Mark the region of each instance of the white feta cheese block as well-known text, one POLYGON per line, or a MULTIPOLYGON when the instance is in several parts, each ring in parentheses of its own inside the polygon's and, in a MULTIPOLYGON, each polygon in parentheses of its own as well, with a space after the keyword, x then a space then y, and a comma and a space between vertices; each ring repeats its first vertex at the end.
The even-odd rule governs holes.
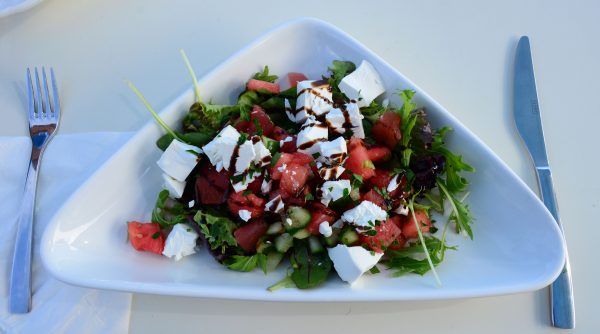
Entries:
POLYGON ((325 237, 329 237, 331 236, 333 232, 332 228, 327 221, 326 221, 319 223, 319 233, 323 235, 325 237))
POLYGON ((271 153, 264 144, 260 137, 257 136, 252 138, 253 145, 255 156, 253 162, 257 165, 261 167, 265 166, 270 164, 272 158, 271 153))
POLYGON ((183 194, 185 188, 186 182, 182 182, 175 179, 165 173, 162 174, 163 180, 163 188, 167 190, 168 190, 169 194, 170 197, 175 198, 180 198, 183 194))
POLYGON ((398 188, 400 184, 398 183, 399 175, 395 175, 390 181, 390 182, 386 188, 387 192, 392 192, 396 190, 398 188))
POLYGON ((324 141, 328 141, 328 127, 320 122, 313 119, 309 118, 303 126, 297 136, 296 144, 299 152, 305 153, 311 155, 320 151, 319 148, 319 144, 324 141))
POLYGON ((321 189, 321 203, 327 206, 331 201, 335 201, 343 197, 344 197, 345 193, 349 194, 351 190, 351 184, 349 180, 339 180, 337 181, 327 181, 322 184, 321 189))
POLYGON ((265 195, 269 194, 269 193, 271 190, 272 186, 272 182, 271 180, 267 181, 266 179, 263 179, 261 186, 261 192, 265 195))
POLYGON ((202 149, 209 159, 211 163, 216 169, 219 172, 224 169, 229 171, 231 159, 238 141, 240 134, 233 126, 229 125, 221 130, 219 134, 210 142, 204 146, 202 149))
POLYGON ((344 126, 346 119, 343 111, 339 108, 334 108, 328 113, 327 113, 325 117, 328 127, 334 131, 340 134, 344 134, 346 130, 344 126))
POLYGON ((289 136, 279 141, 280 147, 283 147, 285 143, 293 141, 293 137, 291 136, 289 136))
POLYGON ((319 144, 320 154, 319 160, 328 165, 333 166, 341 165, 345 159, 347 155, 347 147, 345 139, 343 137, 339 137, 332 141, 324 141, 319 144))
POLYGON ((241 219, 247 222, 251 217, 251 212, 249 210, 241 209, 243 210, 239 210, 238 214, 241 219))
POLYGON ((265 211, 276 213, 280 213, 284 211, 285 205, 281 196, 282 195, 278 195, 275 197, 270 201, 266 203, 265 207, 265 211))
POLYGON ((379 261, 383 255, 383 253, 373 253, 360 246, 349 247, 341 244, 332 248, 328 248, 328 253, 334 265, 334 267, 341 279, 351 284, 355 283, 363 274, 375 266, 379 261))
POLYGON ((364 107, 370 105, 373 100, 385 92, 383 81, 373 66, 365 60, 363 60, 357 69, 342 79, 338 87, 349 99, 357 101, 357 102, 360 107, 364 107))
POLYGON ((159 167, 163 170, 163 172, 180 182, 184 182, 190 173, 196 165, 198 161, 198 156, 196 155, 202 152, 198 147, 181 142, 177 140, 173 140, 161 156, 157 163, 159 167))
POLYGON ((235 192, 238 192, 246 190, 248 188, 249 184, 253 182, 260 174, 258 173, 247 173, 241 181, 235 183, 231 180, 232 188, 233 186, 235 192))
POLYGON ((358 232, 370 230, 374 226, 377 221, 385 221, 387 218, 387 212, 375 204, 369 201, 362 201, 359 205, 343 213, 342 219, 347 222, 358 227, 358 232))
POLYGON ((345 170, 345 168, 340 166, 335 166, 333 167, 318 167, 319 174, 322 179, 327 181, 330 180, 338 180, 345 170))
POLYGON ((235 160, 235 170, 234 175, 240 175, 248 171, 251 164, 254 160, 256 156, 254 149, 254 144, 248 140, 239 146, 237 158, 235 160))
POLYGON ((178 261, 185 256, 190 255, 195 253, 196 242, 198 235, 191 227, 185 224, 175 224, 166 239, 164 249, 162 254, 170 258, 174 258, 178 261))
POLYGON ((401 204, 399 206, 394 209, 394 212, 400 215, 408 216, 409 211, 408 207, 405 206, 401 204))
POLYGON ((365 138, 365 134, 362 120, 363 120, 364 116, 360 112, 359 106, 355 103, 346 104, 346 111, 348 115, 352 125, 352 129, 351 129, 353 133, 352 137, 364 139, 365 138))
POLYGON ((303 123, 309 115, 319 116, 329 112, 332 108, 332 94, 330 85, 324 80, 307 80, 298 82, 297 87, 298 96, 296 106, 295 123, 303 123))
POLYGON ((296 116, 295 112, 292 108, 290 104, 288 99, 284 99, 284 106, 286 114, 288 117, 292 122, 296 122, 296 116))

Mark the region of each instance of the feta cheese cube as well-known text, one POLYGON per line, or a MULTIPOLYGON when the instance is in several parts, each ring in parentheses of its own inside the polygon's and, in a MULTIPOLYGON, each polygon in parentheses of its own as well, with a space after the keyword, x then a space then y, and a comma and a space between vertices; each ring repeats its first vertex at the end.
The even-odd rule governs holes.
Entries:
POLYGON ((236 156, 235 160, 235 170, 234 175, 240 175, 248 171, 251 164, 254 160, 256 156, 254 149, 254 144, 250 141, 245 141, 243 144, 239 145, 237 158, 236 156))
POLYGON ((295 110, 293 110, 290 104, 288 99, 284 99, 284 104, 285 112, 288 117, 292 122, 296 122, 296 114, 295 110))
POLYGON ((409 211, 408 207, 405 206, 401 204, 399 206, 394 209, 394 212, 400 215, 408 216, 409 211))
POLYGON ((351 130, 353 133, 352 137, 361 138, 361 139, 365 138, 365 134, 362 121, 364 117, 360 112, 359 106, 355 103, 346 104, 346 111, 351 122, 352 126, 351 130))
POLYGON ((339 137, 332 141, 324 141, 319 144, 320 154, 319 160, 331 166, 341 165, 346 157, 347 155, 347 147, 345 139, 343 137, 339 137))
POLYGON ((332 228, 327 221, 326 221, 319 223, 319 233, 323 235, 325 237, 329 237, 331 236, 333 232, 332 228))
POLYGON ((272 185, 272 181, 271 180, 267 181, 266 179, 263 179, 261 186, 261 192, 265 195, 267 195, 271 190, 272 185))
POLYGON ((326 114, 325 118, 328 126, 331 129, 335 132, 342 134, 346 132, 345 125, 346 119, 343 111, 339 108, 333 108, 330 112, 326 114))
POLYGON ((184 182, 190 173, 196 165, 198 161, 198 156, 196 155, 202 152, 198 147, 181 142, 177 140, 173 140, 161 156, 157 163, 159 167, 163 170, 163 172, 180 182, 184 182))
POLYGON ((209 159, 211 163, 219 173, 222 169, 229 170, 230 166, 231 158, 237 145, 240 134, 233 126, 229 125, 221 130, 219 134, 210 142, 204 146, 202 149, 209 159))
POLYGON ((342 79, 338 87, 349 99, 356 101, 360 107, 364 107, 370 105, 373 100, 385 92, 383 81, 373 66, 365 60, 363 60, 357 69, 342 79))
POLYGON ((343 197, 348 194, 351 190, 351 185, 349 180, 340 180, 336 181, 325 181, 321 187, 321 192, 322 194, 321 199, 321 203, 327 206, 331 201, 335 201, 343 197))
POLYGON ((350 210, 343 213, 342 218, 345 221, 358 227, 359 228, 359 232, 363 231, 367 231, 373 227, 377 221, 385 221, 387 218, 387 212, 375 204, 369 201, 362 201, 359 205, 350 210))
POLYGON ((303 123, 310 115, 317 116, 323 115, 331 110, 333 104, 331 88, 327 81, 323 80, 307 80, 298 82, 297 87, 298 96, 296 106, 295 123, 303 123))
POLYGON ((253 182, 260 174, 258 173, 246 173, 242 179, 241 181, 234 183, 232 180, 231 182, 235 192, 238 192, 246 190, 248 188, 249 184, 253 182))
POLYGON ((175 224, 166 239, 164 249, 162 254, 170 258, 174 257, 176 261, 178 261, 185 256, 190 255, 195 253, 196 241, 199 235, 189 226, 185 224, 175 224))
POLYGON ((170 197, 175 198, 180 198, 183 194, 185 187, 186 183, 185 181, 183 182, 176 180, 170 176, 165 173, 162 174, 163 180, 163 188, 169 191, 169 193, 170 197))
POLYGON ((299 152, 305 153, 311 155, 315 153, 319 152, 319 143, 323 141, 327 141, 328 137, 328 127, 324 124, 311 118, 309 118, 301 128, 301 129, 297 136, 296 144, 299 152))
POLYGON ((319 174, 322 179, 327 181, 330 180, 334 180, 338 179, 342 175, 345 170, 345 168, 340 166, 335 166, 333 167, 318 167, 319 169, 319 174))
POLYGON ((265 211, 276 213, 280 213, 283 212, 285 205, 281 196, 282 195, 278 195, 275 197, 270 201, 266 203, 265 207, 265 211))
POLYGON ((258 166, 262 167, 270 164, 272 158, 271 153, 264 144, 259 135, 252 138, 255 155, 253 162, 258 166))
POLYGON ((238 214, 241 219, 247 222, 251 217, 251 212, 249 210, 241 209, 243 210, 239 210, 238 214))
POLYGON ((392 192, 396 190, 399 186, 398 179, 399 179, 399 175, 395 175, 390 181, 390 182, 386 188, 387 192, 392 192))
POLYGON ((336 271, 341 279, 351 284, 355 283, 361 276, 363 274, 375 266, 379 261, 383 255, 383 253, 373 253, 360 246, 349 247, 341 244, 332 248, 328 248, 328 253, 334 265, 336 271))

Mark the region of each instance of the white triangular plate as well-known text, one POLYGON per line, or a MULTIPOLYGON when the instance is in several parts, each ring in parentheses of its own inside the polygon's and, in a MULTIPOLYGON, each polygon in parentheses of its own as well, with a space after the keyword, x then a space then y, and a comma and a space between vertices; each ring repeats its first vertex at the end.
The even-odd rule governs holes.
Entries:
MULTIPOLYGON (((177 262, 159 256, 135 251, 126 241, 126 221, 148 219, 161 185, 160 172, 155 163, 161 154, 153 143, 162 133, 160 128, 151 122, 144 127, 77 190, 58 212, 45 231, 41 247, 42 259, 47 269, 57 278, 72 284, 96 288, 158 294, 240 299, 291 301, 343 301, 444 299, 496 295, 540 289, 556 278, 564 262, 565 250, 563 240, 554 220, 536 196, 492 151, 439 104, 387 63, 350 36, 329 24, 313 19, 300 19, 283 25, 269 32, 218 66, 200 81, 203 95, 218 104, 233 102, 250 76, 267 64, 273 73, 302 72, 313 78, 324 74, 333 59, 343 59, 359 63, 364 58, 374 65, 383 78, 392 102, 400 103, 392 91, 408 88, 416 90, 416 102, 428 109, 433 126, 449 125, 455 129, 448 139, 449 146, 475 167, 477 172, 468 176, 471 182, 469 204, 476 221, 474 228, 475 240, 453 234, 449 243, 458 246, 458 251, 447 251, 447 260, 437 268, 443 284, 438 288, 430 273, 423 276, 411 275, 395 278, 385 271, 376 275, 367 275, 352 287, 342 282, 335 274, 320 288, 309 290, 285 289, 272 293, 265 289, 285 275, 285 268, 265 276, 262 272, 240 273, 225 269, 204 251, 177 262)), ((162 117, 170 124, 177 124, 194 99, 191 88, 162 111, 162 117)))

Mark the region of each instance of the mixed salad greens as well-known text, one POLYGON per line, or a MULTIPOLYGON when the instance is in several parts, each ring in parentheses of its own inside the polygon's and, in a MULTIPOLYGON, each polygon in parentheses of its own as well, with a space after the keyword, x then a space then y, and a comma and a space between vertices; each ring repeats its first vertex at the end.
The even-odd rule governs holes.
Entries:
POLYGON ((444 145, 450 127, 434 129, 429 122, 426 110, 413 102, 414 90, 395 91, 403 103, 396 107, 383 98, 385 88, 379 75, 372 65, 363 60, 359 66, 349 61, 333 61, 325 76, 311 80, 300 73, 289 73, 283 80, 272 74, 267 66, 249 79, 234 105, 218 105, 202 102, 197 81, 186 55, 181 51, 194 83, 195 100, 176 131, 164 123, 133 84, 128 83, 166 132, 155 144, 164 152, 158 163, 163 172, 164 190, 160 192, 149 223, 128 222, 129 240, 136 250, 153 252, 178 259, 194 253, 197 247, 205 246, 218 262, 232 270, 244 272, 260 269, 266 274, 289 260, 288 275, 268 290, 285 287, 312 288, 324 283, 334 269, 345 282, 354 283, 364 272, 379 273, 378 263, 398 276, 409 273, 423 274, 432 271, 439 284, 435 269, 444 259, 446 250, 455 248, 446 244, 447 230, 451 227, 473 239, 473 219, 464 200, 469 182, 461 174, 475 170, 444 145), (431 217, 432 210, 444 214, 444 208, 450 209, 440 227, 431 217))

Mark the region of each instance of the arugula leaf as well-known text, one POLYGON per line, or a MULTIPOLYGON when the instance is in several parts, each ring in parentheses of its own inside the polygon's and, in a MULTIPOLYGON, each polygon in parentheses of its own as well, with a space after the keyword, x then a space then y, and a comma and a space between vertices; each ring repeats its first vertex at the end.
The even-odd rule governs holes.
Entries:
POLYGON ((342 102, 347 99, 343 93, 340 90, 338 86, 344 77, 352 72, 356 69, 356 65, 352 62, 348 61, 333 60, 331 67, 328 67, 328 71, 332 74, 329 78, 324 77, 328 82, 331 88, 332 92, 332 97, 333 101, 342 102))
POLYGON ((169 192, 166 190, 162 190, 159 194, 154 208, 152 212, 152 216, 151 218, 152 222, 158 223, 163 228, 180 223, 187 223, 188 221, 186 209, 183 204, 169 197, 169 192))
POLYGON ((462 202, 463 201, 457 199, 453 193, 449 191, 444 181, 438 178, 437 183, 438 186, 445 199, 449 200, 451 206, 453 210, 452 214, 449 217, 449 221, 452 221, 456 223, 456 228, 457 232, 464 230, 471 239, 473 239, 473 233, 470 225, 473 223, 473 218, 467 205, 462 202))
POLYGON ((327 70, 331 72, 331 76, 329 79, 329 84, 333 87, 337 87, 343 78, 347 75, 351 73, 356 69, 356 65, 352 62, 348 61, 333 60, 331 68, 329 66, 327 70))
POLYGON ((233 235, 233 231, 236 227, 235 223, 231 220, 229 218, 206 212, 198 211, 194 217, 194 220, 198 223, 200 228, 212 250, 220 249, 222 254, 225 254, 227 248, 237 246, 237 241, 233 235))
POLYGON ((184 117, 182 122, 184 131, 187 132, 208 132, 214 135, 221 128, 222 124, 234 115, 239 113, 239 106, 205 104, 200 102, 196 102, 190 106, 189 112, 184 117))
POLYGON ((378 120, 381 116, 381 115, 387 111, 387 108, 386 108, 379 104, 378 104, 374 99, 369 106, 361 108, 360 109, 361 114, 368 120, 372 122, 374 122, 378 120))
POLYGON ((306 242, 301 241, 297 241, 290 256, 290 261, 292 265, 293 271, 291 274, 291 278, 297 287, 301 289, 306 289, 315 287, 322 283, 327 279, 332 267, 332 263, 327 253, 327 252, 312 253, 306 242))
POLYGON ((468 185, 468 180, 458 174, 463 171, 468 172, 474 172, 475 170, 472 166, 462 161, 462 156, 456 155, 449 150, 444 145, 444 138, 448 132, 452 131, 452 128, 448 127, 444 127, 437 130, 433 138, 431 150, 444 156, 446 162, 445 165, 445 173, 446 179, 445 185, 447 186, 447 190, 451 193, 456 193, 464 191, 468 185))
POLYGON ((289 274, 284 277, 284 278, 267 288, 268 291, 273 292, 280 289, 285 288, 292 288, 296 287, 296 284, 289 274))
POLYGON ((185 141, 177 135, 159 116, 158 114, 152 107, 139 90, 135 86, 131 81, 125 81, 129 87, 137 96, 151 114, 157 123, 168 133, 173 137, 181 141, 185 141))
POLYGON ((262 99, 258 92, 247 90, 241 94, 238 98, 237 104, 239 107, 240 117, 242 120, 249 121, 250 119, 250 113, 252 109, 255 104, 260 104, 262 99))
POLYGON ((226 260, 225 259, 225 264, 229 269, 242 272, 248 272, 254 270, 257 266, 262 269, 265 274, 267 273, 266 263, 267 257, 265 254, 258 253, 253 255, 249 256, 234 255, 226 260))
POLYGON ((253 77, 253 79, 265 81, 273 83, 278 79, 278 76, 276 75, 270 75, 268 66, 265 65, 263 71, 261 72, 257 72, 253 77))
MULTIPOLYGON (((386 267, 394 270, 393 276, 400 276, 409 273, 415 273, 421 275, 423 275, 432 269, 427 259, 422 257, 424 254, 422 241, 418 240, 399 250, 388 252, 389 258, 383 262, 386 267)), ((446 249, 451 249, 455 251, 456 247, 451 247, 446 244, 445 241, 432 236, 423 238, 433 266, 436 266, 443 262, 446 249)))
POLYGON ((196 102, 201 102, 199 85, 194 71, 188 58, 183 49, 180 49, 180 52, 185 63, 187 69, 192 79, 194 90, 196 102))

